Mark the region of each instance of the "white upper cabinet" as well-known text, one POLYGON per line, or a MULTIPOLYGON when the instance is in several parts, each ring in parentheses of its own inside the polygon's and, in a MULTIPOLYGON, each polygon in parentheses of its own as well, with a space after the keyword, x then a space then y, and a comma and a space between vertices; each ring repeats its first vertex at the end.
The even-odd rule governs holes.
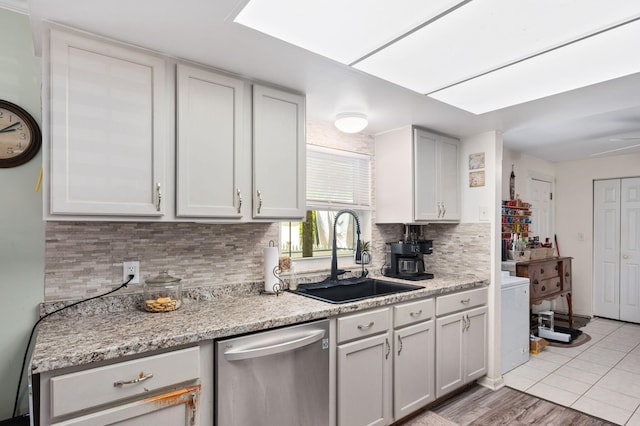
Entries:
POLYGON ((50 205, 48 210, 51 215, 101 215, 160 216, 165 214, 166 204, 163 196, 165 188, 165 159, 168 135, 167 92, 165 84, 165 60, 142 51, 52 29, 50 35, 49 93, 45 92, 44 100, 49 100, 49 135, 50 139, 49 164, 45 163, 45 169, 49 168, 50 205))
POLYGON ((375 140, 377 223, 458 222, 461 216, 459 165, 459 140, 408 126, 403 128, 378 135, 375 140))
POLYGON ((96 220, 244 222, 303 219, 306 209, 306 130, 305 99, 303 95, 258 85, 236 76, 97 37, 52 27, 45 53, 45 83, 43 87, 43 133, 49 144, 44 151, 45 185, 45 218, 49 220, 77 219, 96 220))
POLYGON ((177 216, 196 217, 216 217, 240 219, 244 208, 243 201, 248 207, 250 200, 250 189, 247 182, 240 182, 245 171, 244 166, 249 166, 242 156, 243 150, 246 145, 243 122, 244 106, 244 89, 245 83, 241 80, 214 73, 210 71, 178 63, 177 70, 177 146, 176 150, 177 160, 177 216))
POLYGON ((306 160, 305 101, 303 96, 254 84, 253 92, 253 217, 260 219, 264 218, 275 219, 303 219, 306 210, 305 179, 306 160))

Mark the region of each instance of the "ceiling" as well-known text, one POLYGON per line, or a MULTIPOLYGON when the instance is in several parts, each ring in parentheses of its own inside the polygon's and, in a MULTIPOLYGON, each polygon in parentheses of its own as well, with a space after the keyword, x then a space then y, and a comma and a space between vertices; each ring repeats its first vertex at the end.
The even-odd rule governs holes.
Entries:
POLYGON ((174 57, 194 61, 238 74, 252 79, 276 84, 306 93, 308 119, 332 122, 337 114, 346 111, 365 112, 369 118, 369 125, 364 132, 374 134, 409 124, 418 125, 461 138, 492 130, 503 132, 504 147, 553 162, 592 158, 594 153, 613 151, 599 156, 640 153, 640 73, 635 74, 480 115, 470 113, 364 73, 348 66, 278 40, 233 22, 235 16, 244 4, 245 0, 112 0, 99 2, 82 0, 28 0, 0 0, 0 6, 22 11, 30 15, 37 52, 39 52, 44 19, 150 49, 174 57))

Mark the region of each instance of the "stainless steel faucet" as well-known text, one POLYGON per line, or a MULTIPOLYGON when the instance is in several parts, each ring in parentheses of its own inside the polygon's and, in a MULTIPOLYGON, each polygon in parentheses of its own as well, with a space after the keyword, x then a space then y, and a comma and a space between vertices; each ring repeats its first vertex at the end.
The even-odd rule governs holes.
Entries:
POLYGON ((333 233, 332 254, 331 273, 330 279, 333 281, 337 281, 339 275, 345 272, 344 270, 338 270, 337 265, 336 231, 336 226, 338 219, 342 214, 347 213, 353 216, 355 220, 356 226, 356 230, 357 238, 355 260, 357 262, 361 261, 362 254, 361 247, 361 242, 360 238, 361 232, 360 222, 357 213, 353 210, 347 209, 338 211, 336 215, 334 220, 333 233))

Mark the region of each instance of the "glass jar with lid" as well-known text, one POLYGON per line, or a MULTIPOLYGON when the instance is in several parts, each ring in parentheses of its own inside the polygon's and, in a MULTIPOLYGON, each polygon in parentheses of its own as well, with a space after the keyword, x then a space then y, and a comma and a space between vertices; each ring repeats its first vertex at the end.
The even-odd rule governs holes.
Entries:
POLYGON ((177 309, 181 306, 182 300, 182 288, 181 279, 170 276, 167 271, 163 271, 155 277, 145 280, 144 289, 144 298, 143 307, 146 312, 169 312, 177 309))

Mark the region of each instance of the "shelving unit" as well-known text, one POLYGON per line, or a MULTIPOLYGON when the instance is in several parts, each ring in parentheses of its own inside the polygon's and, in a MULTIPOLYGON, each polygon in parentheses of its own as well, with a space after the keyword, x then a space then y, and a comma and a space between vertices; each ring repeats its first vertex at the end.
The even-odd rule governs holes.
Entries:
POLYGON ((502 240, 512 240, 514 234, 519 234, 520 237, 529 237, 531 218, 530 204, 519 200, 512 201, 503 201, 502 206, 502 240))

